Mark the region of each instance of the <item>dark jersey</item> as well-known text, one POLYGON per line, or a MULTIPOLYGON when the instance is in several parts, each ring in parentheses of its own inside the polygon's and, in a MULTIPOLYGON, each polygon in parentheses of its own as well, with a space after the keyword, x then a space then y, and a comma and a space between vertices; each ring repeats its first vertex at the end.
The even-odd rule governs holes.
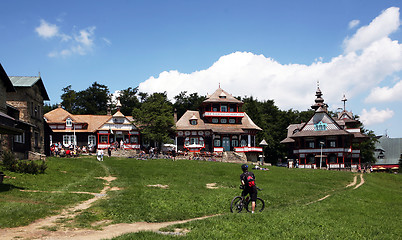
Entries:
POLYGON ((251 188, 251 186, 249 186, 249 179, 253 179, 253 181, 255 181, 255 177, 253 173, 254 172, 245 172, 240 175, 240 179, 243 183, 244 182, 246 188, 251 188))
POLYGON ((245 172, 240 175, 240 179, 243 183, 244 181, 245 186, 242 192, 242 195, 243 197, 247 195, 248 194, 250 194, 251 200, 252 201, 256 201, 257 197, 257 188, 255 185, 251 187, 250 188, 247 179, 249 177, 253 177, 251 178, 255 180, 255 177, 253 173, 254 172, 245 172))

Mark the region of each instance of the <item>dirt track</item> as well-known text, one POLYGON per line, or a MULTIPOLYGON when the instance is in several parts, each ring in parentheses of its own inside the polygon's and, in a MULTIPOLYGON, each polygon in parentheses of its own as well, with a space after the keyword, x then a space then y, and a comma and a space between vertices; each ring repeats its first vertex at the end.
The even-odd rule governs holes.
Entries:
MULTIPOLYGON (((57 215, 38 220, 27 226, 14 228, 0 229, 0 233, 1 239, 82 239, 106 239, 115 237, 123 234, 144 231, 153 231, 161 233, 159 229, 172 225, 184 223, 196 220, 200 220, 211 217, 218 215, 206 216, 202 217, 178 221, 155 223, 140 222, 134 223, 122 223, 105 226, 102 230, 78 229, 71 229, 63 228, 56 231, 48 230, 54 227, 60 227, 61 224, 56 222, 59 220, 73 217, 79 214, 80 210, 88 209, 94 202, 107 196, 107 192, 111 190, 109 183, 117 178, 110 176, 101 179, 106 180, 105 186, 100 193, 86 193, 94 195, 94 197, 75 206, 65 210, 61 213, 57 215)), ((347 188, 355 185, 354 190, 364 184, 363 173, 360 176, 361 181, 356 186, 357 176, 354 177, 354 182, 344 187, 347 188)), ((324 197, 305 205, 308 205, 321 201, 331 196, 330 193, 324 197)), ((212 186, 208 185, 209 188, 216 187, 214 183, 212 186)), ((185 234, 186 230, 182 230, 183 234, 185 234)), ((178 233, 179 235, 181 230, 180 229, 178 233)))

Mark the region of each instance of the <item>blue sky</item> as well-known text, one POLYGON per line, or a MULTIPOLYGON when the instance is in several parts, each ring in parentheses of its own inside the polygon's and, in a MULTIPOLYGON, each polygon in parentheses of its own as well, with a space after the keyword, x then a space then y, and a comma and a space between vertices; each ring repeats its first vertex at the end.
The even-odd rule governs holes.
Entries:
POLYGON ((402 54, 400 16, 401 1, 205 1, 39 1, 17 1, 3 1, 0 11, 0 61, 9 76, 35 76, 40 72, 52 103, 59 103, 63 87, 70 85, 77 91, 85 89, 95 81, 107 85, 112 93, 118 90, 139 86, 141 91, 150 92, 166 91, 171 98, 182 91, 197 92, 202 95, 213 92, 219 86, 236 96, 254 96, 260 100, 271 99, 282 109, 307 110, 314 100, 318 80, 325 100, 333 111, 343 106, 341 100, 345 93, 348 100, 346 108, 361 117, 366 127, 379 135, 387 132, 390 137, 402 137, 402 130, 400 126, 402 94, 402 54))

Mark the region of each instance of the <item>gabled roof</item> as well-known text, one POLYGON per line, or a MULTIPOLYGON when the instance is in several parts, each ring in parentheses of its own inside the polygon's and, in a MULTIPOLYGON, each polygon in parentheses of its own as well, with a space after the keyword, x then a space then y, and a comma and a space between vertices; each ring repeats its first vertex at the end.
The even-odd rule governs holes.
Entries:
POLYGON ((227 133, 244 133, 244 130, 256 130, 261 131, 262 129, 255 124, 245 112, 242 120, 242 124, 225 124, 205 123, 201 117, 200 119, 200 115, 198 111, 193 111, 187 110, 184 114, 176 123, 176 130, 210 130, 214 132, 227 133), (198 119, 197 125, 190 125, 190 119, 194 117, 198 119))
POLYGON ((208 96, 208 98, 202 102, 205 103, 215 103, 219 102, 232 103, 237 103, 242 104, 243 102, 233 97, 233 96, 222 89, 220 88, 218 88, 212 95, 208 96))
POLYGON ((1 64, 0 65, 0 78, 2 82, 3 82, 6 87, 6 92, 14 92, 16 91, 10 79, 3 68, 1 64))
POLYGON ((85 122, 78 118, 74 115, 70 113, 64 109, 60 107, 57 108, 43 115, 46 118, 48 123, 64 123, 67 118, 71 118, 74 122, 81 122, 79 123, 85 122))
POLYGON ((17 87, 26 88, 31 87, 37 84, 41 92, 42 96, 44 100, 50 100, 44 85, 42 80, 41 77, 30 77, 14 76, 10 76, 10 79, 14 87, 19 88, 17 87))

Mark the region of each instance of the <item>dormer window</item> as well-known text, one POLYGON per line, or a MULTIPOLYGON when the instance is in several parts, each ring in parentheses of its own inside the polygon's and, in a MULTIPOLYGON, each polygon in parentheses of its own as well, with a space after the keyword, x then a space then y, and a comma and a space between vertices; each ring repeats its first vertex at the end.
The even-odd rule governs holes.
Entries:
POLYGON ((66 125, 67 127, 71 127, 72 125, 72 119, 71 118, 67 118, 66 121, 66 125))
POLYGON ((193 119, 195 120, 190 120, 190 124, 193 125, 197 125, 197 120, 193 119))

